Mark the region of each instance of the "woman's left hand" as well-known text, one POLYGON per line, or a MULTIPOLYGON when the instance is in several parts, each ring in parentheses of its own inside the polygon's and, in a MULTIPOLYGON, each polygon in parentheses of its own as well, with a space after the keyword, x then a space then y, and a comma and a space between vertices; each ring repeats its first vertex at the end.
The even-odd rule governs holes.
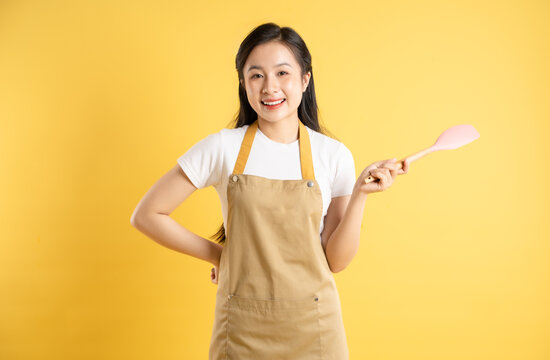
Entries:
POLYGON ((353 192, 357 192, 365 194, 384 191, 392 185, 397 175, 407 174, 409 167, 409 159, 403 159, 403 168, 399 170, 397 163, 397 158, 392 159, 389 159, 375 162, 364 169, 358 178, 354 187, 353 192), (379 179, 366 184, 364 181, 368 176, 372 176, 379 179))
POLYGON ((211 269, 211 282, 215 284, 218 284, 218 267, 216 266, 212 268, 211 269))

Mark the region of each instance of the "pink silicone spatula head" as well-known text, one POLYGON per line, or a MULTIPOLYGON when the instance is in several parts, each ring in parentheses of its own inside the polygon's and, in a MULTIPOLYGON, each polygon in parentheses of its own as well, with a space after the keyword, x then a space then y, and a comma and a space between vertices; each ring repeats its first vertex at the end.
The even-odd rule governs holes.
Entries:
MULTIPOLYGON (((399 160, 397 163, 399 169, 403 168, 403 161, 407 159, 409 160, 409 164, 414 161, 434 151, 455 149, 471 142, 480 137, 480 135, 472 125, 466 124, 461 124, 448 128, 441 134, 433 145, 425 149, 399 160)), ((378 179, 374 177, 370 176, 365 179, 365 183, 368 183, 378 179)))
POLYGON ((455 149, 462 146, 467 144, 480 137, 480 135, 472 125, 466 124, 461 125, 457 125, 447 129, 439 136, 435 143, 431 147, 432 151, 443 150, 455 149))

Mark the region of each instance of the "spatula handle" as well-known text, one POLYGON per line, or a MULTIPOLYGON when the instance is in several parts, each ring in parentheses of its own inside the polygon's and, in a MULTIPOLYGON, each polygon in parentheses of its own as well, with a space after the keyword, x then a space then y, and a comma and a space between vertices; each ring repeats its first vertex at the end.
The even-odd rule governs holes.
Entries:
MULTIPOLYGON (((364 181, 365 183, 369 183, 378 179, 379 178, 376 178, 371 175, 372 176, 368 176, 364 181)), ((401 159, 403 160, 399 160, 396 164, 397 164, 398 169, 402 169, 403 167, 403 163, 404 159, 401 159)))
MULTIPOLYGON (((413 154, 406 157, 396 162, 398 169, 402 169, 403 167, 404 162, 407 158, 409 160, 409 164, 417 160, 433 151, 431 145, 430 147, 413 154)), ((364 181, 365 183, 369 183, 378 179, 374 177, 372 175, 367 177, 364 181)))

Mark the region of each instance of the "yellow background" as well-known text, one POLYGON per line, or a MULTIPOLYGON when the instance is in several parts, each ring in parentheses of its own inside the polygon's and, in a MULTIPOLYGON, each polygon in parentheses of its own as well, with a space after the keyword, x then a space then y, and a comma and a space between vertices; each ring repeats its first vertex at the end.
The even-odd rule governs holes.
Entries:
MULTIPOLYGON (((436 152, 418 161, 385 192, 369 195, 365 208, 360 250, 348 268, 335 275, 340 294, 351 359, 381 360, 550 359, 549 177, 550 4, 545 1, 341 1, 335 2, 303 1, 8 1, 0 1, 0 359, 206 359, 211 332, 216 286, 210 282, 210 264, 161 246, 130 226, 130 216, 141 197, 193 143, 226 126, 238 109, 237 78, 234 61, 239 44, 256 25, 269 21, 294 28, 305 40, 313 56, 313 70, 322 123, 354 153, 357 174, 374 161, 405 156, 432 145, 441 132, 453 124, 473 124, 482 137, 460 149, 436 152)), ((221 224, 221 207, 213 187, 196 192, 171 215, 184 226, 206 238, 221 224)))

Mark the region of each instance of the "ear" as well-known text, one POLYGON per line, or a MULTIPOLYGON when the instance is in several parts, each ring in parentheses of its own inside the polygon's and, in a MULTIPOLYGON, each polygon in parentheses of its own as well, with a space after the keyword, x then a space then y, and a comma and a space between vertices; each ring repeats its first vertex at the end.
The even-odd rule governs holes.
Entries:
POLYGON ((309 83, 309 81, 311 76, 311 72, 309 72, 303 76, 303 92, 305 92, 309 83))

